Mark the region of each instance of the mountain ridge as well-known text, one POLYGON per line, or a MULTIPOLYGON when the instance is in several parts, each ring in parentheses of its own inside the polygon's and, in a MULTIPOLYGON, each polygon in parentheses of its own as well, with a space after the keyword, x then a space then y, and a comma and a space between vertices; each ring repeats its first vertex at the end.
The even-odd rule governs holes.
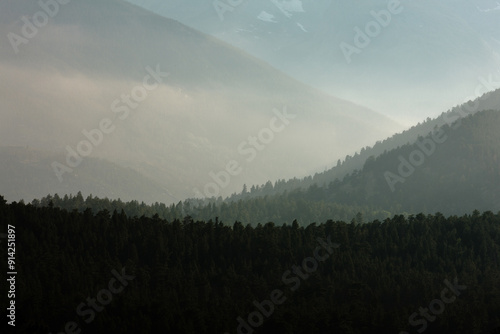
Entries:
POLYGON ((481 12, 475 7, 491 8, 496 5, 496 1, 485 0, 473 3, 466 1, 397 1, 404 10, 390 16, 389 22, 380 24, 373 13, 388 12, 389 1, 354 2, 350 1, 269 1, 261 0, 239 3, 225 12, 222 21, 212 5, 201 1, 173 1, 166 3, 156 0, 127 0, 151 11, 167 17, 172 17, 203 32, 209 33, 267 61, 277 68, 328 93, 367 105, 388 115, 405 119, 407 124, 416 123, 419 119, 436 116, 449 105, 460 103, 464 95, 474 89, 478 78, 494 74, 496 79, 500 77, 500 40, 499 11, 481 12), (356 49, 351 64, 347 62, 341 48, 342 43, 350 44, 356 49), (356 28, 367 42, 356 44, 356 28), (364 31, 370 23, 375 32, 369 34, 364 31), (261 21, 259 13, 273 19, 261 21), (449 87, 445 92, 438 90, 443 86, 449 87), (283 12, 284 5, 292 9, 283 12))
MULTIPOLYGON (((287 180, 282 179, 276 180, 274 184, 269 182, 261 185, 252 185, 252 191, 245 195, 253 197, 280 193, 300 188, 305 189, 315 184, 319 186, 324 186, 336 179, 342 180, 346 175, 351 174, 357 170, 362 170, 367 160, 379 157, 382 154, 405 145, 414 144, 418 139, 429 135, 436 127, 440 127, 444 125, 451 125, 455 122, 460 122, 460 119, 484 110, 493 109, 500 109, 500 88, 498 90, 486 93, 475 99, 454 107, 443 113, 434 119, 428 118, 424 121, 400 133, 397 133, 387 138, 372 145, 356 150, 354 154, 347 155, 344 160, 337 160, 337 165, 323 172, 319 172, 302 179, 295 178, 287 180)), ((242 194, 234 194, 227 199, 230 200, 236 200, 240 199, 242 194)))
MULTIPOLYGON (((239 222, 254 226, 271 222, 280 225, 296 221, 303 226, 322 221, 351 221, 358 224, 370 220, 384 220, 398 215, 435 214, 450 216, 461 215, 465 212, 481 211, 500 212, 500 125, 500 109, 481 111, 437 128, 427 135, 419 137, 416 142, 406 144, 382 154, 376 158, 372 157, 365 163, 362 170, 356 170, 341 179, 336 179, 325 185, 313 184, 307 188, 293 188, 273 195, 273 184, 269 182, 255 192, 261 192, 260 197, 245 189, 241 195, 224 200, 220 198, 184 200, 169 206, 159 203, 149 206, 140 206, 136 203, 126 203, 92 198, 85 201, 93 210, 105 208, 109 211, 125 209, 127 214, 141 213, 151 217, 156 216, 169 220, 181 219, 210 220, 215 218, 228 224, 239 222)), ((49 196, 36 203, 45 205, 53 199, 55 205, 69 210, 76 209, 83 210, 86 206, 73 198, 62 200, 49 196)))
MULTIPOLYGON (((73 1, 59 8, 59 13, 25 45, 21 45, 17 56, 11 48, 0 48, 0 66, 5 77, 0 86, 0 95, 5 105, 0 114, 5 121, 0 126, 0 139, 5 146, 28 146, 43 150, 66 153, 69 146, 73 151, 86 138, 81 132, 97 129, 103 119, 109 119, 117 128, 92 150, 91 156, 104 159, 135 170, 165 187, 178 199, 194 196, 194 188, 202 188, 212 181, 210 173, 223 169, 228 162, 235 160, 245 163, 238 151, 239 144, 264 131, 275 116, 273 110, 286 110, 297 117, 286 131, 280 132, 243 173, 234 178, 228 187, 220 190, 222 196, 240 189, 243 183, 256 183, 283 175, 305 175, 330 161, 319 148, 326 143, 331 147, 330 154, 347 152, 357 146, 388 135, 401 126, 385 116, 347 101, 332 97, 293 79, 252 56, 207 35, 202 34, 176 21, 164 18, 122 1, 73 1), (149 68, 170 74, 155 89, 147 92, 147 98, 127 103, 138 107, 128 108, 124 99, 133 93, 139 94, 149 68), (130 114, 124 121, 125 115, 117 109, 129 108, 130 114), (343 145, 338 138, 348 138, 343 145)), ((8 47, 8 32, 22 32, 23 22, 19 17, 42 11, 37 3, 27 3, 8 0, 0 4, 0 29, 8 47)))

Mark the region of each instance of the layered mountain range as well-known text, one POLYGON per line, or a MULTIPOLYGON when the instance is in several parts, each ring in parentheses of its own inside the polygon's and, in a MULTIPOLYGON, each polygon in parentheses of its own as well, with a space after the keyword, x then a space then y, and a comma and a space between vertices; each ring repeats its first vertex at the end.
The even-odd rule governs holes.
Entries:
MULTIPOLYGON (((9 200, 32 200, 48 194, 75 194, 80 191, 85 195, 151 202, 172 203, 195 197, 222 198, 234 193, 230 201, 301 191, 315 185, 332 191, 330 185, 335 180, 335 191, 318 197, 325 201, 360 206, 368 204, 389 212, 439 209, 428 203, 413 207, 399 201, 405 193, 425 193, 421 186, 428 184, 416 176, 418 189, 401 190, 411 184, 398 170, 401 156, 408 162, 401 150, 408 150, 436 130, 451 126, 461 118, 486 110, 499 110, 500 97, 497 91, 478 97, 495 85, 495 73, 478 81, 482 85, 470 92, 469 103, 452 108, 439 116, 394 135, 402 126, 383 115, 367 108, 332 96, 296 80, 255 57, 208 35, 151 11, 166 10, 170 5, 146 9, 121 1, 93 1, 23 3, 4 0, 0 11, 2 36, 0 94, 2 101, 0 131, 0 177, 2 194, 9 200), (360 188, 360 172, 379 164, 393 175, 383 174, 380 188, 376 177, 360 188)), ((494 153, 496 142, 478 141, 479 135, 461 134, 471 139, 472 155, 485 151, 485 163, 477 168, 469 165, 471 157, 456 149, 457 139, 450 140, 456 158, 468 162, 461 175, 470 187, 469 169, 483 176, 474 206, 487 202, 483 195, 496 199, 498 189, 486 181, 486 176, 498 170, 494 153)), ((308 28, 296 18, 309 12, 311 2, 274 2, 257 20, 265 24, 276 24, 270 8, 278 9, 288 20, 296 20, 304 31, 308 28)), ((495 22, 489 19, 480 20, 476 15, 497 15, 493 7, 474 8, 481 14, 466 13, 458 1, 453 13, 477 18, 468 23, 489 36, 482 45, 494 42, 495 22)), ((444 162, 432 166, 428 180, 438 183, 447 178, 450 166, 444 162)), ((225 13, 235 23, 248 2, 225 13)), ((398 14, 399 7, 386 7, 394 18, 417 4, 401 2, 405 10, 398 14)), ((450 155, 444 149, 448 144, 440 146, 429 160, 450 155)), ((332 4, 317 2, 313 8, 326 12, 332 4)), ((486 128, 495 130, 495 117, 489 116, 486 128)), ((201 5, 196 12, 197 17, 209 9, 201 5)), ((443 86, 439 93, 452 91, 451 86, 443 86)), ((438 5, 437 16, 449 2, 438 5)), ((174 18, 184 5, 177 3, 174 18)), ((458 186, 460 182, 451 177, 450 182, 458 186)), ((407 173, 413 168, 405 164, 407 173)), ((493 132, 484 138, 494 138, 493 132)), ((447 184, 446 191, 454 188, 447 184)))
POLYGON ((376 219, 383 220, 398 215, 436 214, 441 215, 462 215, 480 210, 496 212, 500 210, 500 94, 498 90, 469 103, 452 109, 435 119, 430 119, 412 128, 347 157, 335 167, 325 172, 301 179, 279 180, 261 185, 245 186, 242 191, 227 198, 191 199, 168 205, 156 203, 150 207, 135 201, 127 203, 92 197, 83 198, 81 194, 63 198, 59 196, 47 196, 33 204, 45 206, 51 202, 56 206, 69 210, 90 208, 97 212, 102 209, 123 211, 130 216, 157 216, 171 221, 179 218, 204 220, 217 219, 226 223, 241 222, 254 225, 269 223, 286 224, 296 221, 303 226, 329 220, 362 223, 376 219))
POLYGON ((436 116, 451 105, 456 105, 476 96, 475 90, 480 89, 480 94, 500 87, 500 8, 495 0, 468 1, 464 0, 424 1, 402 0, 351 1, 347 0, 273 0, 233 1, 175 0, 171 1, 151 0, 127 0, 153 12, 178 20, 187 25, 226 41, 268 62, 277 68, 332 95, 342 97, 370 107, 403 122, 411 125, 429 116, 436 116), (487 82, 487 88, 477 88, 487 82))
MULTIPOLYGON (((31 192, 27 180, 46 185, 39 192, 68 191, 74 193, 81 190, 63 183, 77 175, 83 178, 85 160, 104 159, 119 168, 130 168, 163 190, 154 200, 169 202, 193 196, 226 195, 241 189, 243 183, 259 183, 283 177, 304 176, 326 167, 355 149, 386 137, 403 127, 387 117, 362 106, 328 95, 296 80, 238 49, 171 19, 160 16, 122 1, 23 2, 7 0, 0 3, 0 64, 2 79, 0 83, 1 110, 0 142, 3 147, 27 147, 60 156, 42 167, 53 172, 39 174, 32 159, 17 161, 30 176, 22 178, 22 188, 7 170, 1 175, 2 189, 9 200, 31 199, 40 195, 31 192), (232 179, 217 183, 213 176, 230 166, 232 179)), ((101 188, 99 194, 115 197, 130 198, 135 194, 123 191, 101 188)), ((98 168, 87 179, 105 181, 98 168)))

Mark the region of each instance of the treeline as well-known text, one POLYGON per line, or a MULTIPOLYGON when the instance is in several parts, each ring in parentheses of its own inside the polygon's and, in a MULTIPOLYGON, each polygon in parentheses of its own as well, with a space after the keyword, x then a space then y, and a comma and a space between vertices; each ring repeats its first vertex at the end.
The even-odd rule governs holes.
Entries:
POLYGON ((75 195, 66 195, 61 197, 57 194, 47 196, 31 202, 33 206, 41 207, 50 205, 71 211, 75 210, 82 212, 88 208, 94 213, 104 210, 111 212, 115 210, 119 211, 123 210, 126 215, 132 217, 155 217, 171 221, 189 216, 196 220, 208 220, 217 216, 222 222, 230 224, 236 221, 250 222, 254 226, 271 222, 280 224, 297 220, 300 226, 305 226, 311 223, 325 221, 329 219, 335 220, 348 221, 354 220, 358 223, 377 219, 382 220, 392 216, 392 212, 403 212, 401 206, 390 207, 389 211, 380 209, 374 206, 350 205, 341 204, 326 200, 323 188, 313 186, 306 190, 297 190, 279 195, 242 199, 233 202, 220 199, 191 199, 168 205, 156 202, 150 205, 136 200, 128 202, 97 197, 90 195, 84 198, 80 191, 75 195))
POLYGON ((76 209, 80 211, 90 208, 96 213, 104 209, 123 211, 129 216, 159 217, 170 221, 190 216, 195 220, 206 220, 216 217, 229 224, 235 221, 251 222, 253 226, 270 222, 281 224, 297 220, 301 226, 330 219, 350 222, 353 218, 357 222, 386 219, 396 214, 406 215, 420 213, 430 214, 440 212, 446 215, 461 215, 477 209, 483 211, 500 211, 500 111, 483 111, 463 119, 451 126, 446 125, 425 137, 421 137, 418 143, 408 144, 368 159, 361 170, 355 170, 341 179, 336 179, 327 184, 313 184, 303 190, 299 181, 278 181, 273 185, 270 181, 261 187, 252 186, 249 191, 245 186, 240 195, 227 198, 191 199, 168 205, 157 203, 150 205, 136 201, 126 202, 119 200, 101 199, 90 195, 85 198, 80 194, 61 197, 56 194, 31 202, 36 206, 45 206, 52 202, 54 206, 70 210, 76 209), (285 190, 290 186, 297 187, 292 190, 285 190))
MULTIPOLYGON (((301 179, 295 178, 288 180, 281 179, 273 183, 269 181, 262 185, 252 185, 249 189, 245 186, 242 192, 238 194, 234 194, 228 198, 234 202, 244 198, 280 194, 286 191, 291 191, 297 189, 307 189, 314 184, 323 187, 328 186, 333 180, 337 179, 341 180, 345 177, 351 174, 356 170, 361 171, 367 160, 379 157, 381 155, 404 146, 410 146, 423 137, 425 137, 437 129, 447 125, 457 126, 460 122, 461 118, 473 115, 479 112, 492 109, 498 111, 500 107, 500 89, 485 94, 474 101, 463 104, 443 113, 434 119, 428 118, 424 121, 406 130, 396 134, 382 141, 378 141, 372 146, 363 147, 359 152, 355 152, 352 156, 348 155, 342 160, 339 159, 334 167, 326 171, 309 176, 301 179)), ((494 120, 487 125, 494 127, 499 124, 494 120)), ((479 130, 478 134, 483 134, 487 133, 479 130)))
MULTIPOLYGON (((297 189, 266 196, 266 203, 275 203, 274 222, 286 222, 289 218, 282 212, 293 212, 298 203, 308 203, 304 206, 309 222, 320 221, 336 216, 329 216, 347 209, 353 209, 363 214, 367 220, 382 219, 384 211, 392 214, 441 212, 447 215, 461 215, 477 209, 484 211, 491 210, 495 211, 500 210, 500 124, 500 111, 486 110, 461 119, 450 126, 444 125, 416 141, 367 159, 361 169, 352 171, 342 178, 332 179, 327 183, 313 184, 304 189, 300 189, 300 183, 296 184, 297 189)), ((273 185, 269 182, 262 187, 252 187, 250 192, 244 190, 240 195, 231 197, 226 203, 230 208, 225 211, 231 212, 232 208, 240 206, 239 200, 246 202, 260 202, 255 198, 259 192, 268 193, 279 192, 283 180, 273 185)), ((259 218, 264 205, 256 207, 256 211, 250 213, 252 218, 259 218)), ((344 215, 341 220, 349 220, 352 218, 344 215)))
MULTIPOLYGON (((41 207, 19 203, 8 204, 0 198, 0 220, 4 232, 8 223, 16 227, 17 263, 16 303, 18 315, 16 333, 65 333, 65 326, 91 333, 237 333, 239 325, 241 333, 391 333, 408 332, 477 334, 500 324, 500 213, 485 212, 445 218, 442 214, 401 216, 362 224, 332 220, 303 227, 292 221, 282 225, 270 223, 254 226, 237 222, 228 226, 217 220, 196 221, 189 217, 169 221, 154 217, 129 217, 124 212, 64 210, 53 206, 41 207), (420 308, 428 309, 428 319, 420 313, 420 308)), ((0 248, 3 255, 7 252, 6 242, 1 242, 0 248)), ((6 281, 1 280, 0 289, 7 292, 6 281)), ((3 310, 7 309, 6 300, 2 299, 3 310)))

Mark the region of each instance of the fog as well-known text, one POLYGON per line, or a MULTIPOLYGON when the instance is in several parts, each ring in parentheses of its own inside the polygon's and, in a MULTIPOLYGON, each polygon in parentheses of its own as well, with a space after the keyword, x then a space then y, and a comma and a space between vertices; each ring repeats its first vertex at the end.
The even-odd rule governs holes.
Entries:
POLYGON ((308 84, 318 88, 329 94, 355 102, 380 112, 408 126, 412 125, 428 117, 435 117, 451 107, 482 95, 475 92, 482 79, 494 76, 488 91, 500 87, 500 11, 496 1, 489 0, 477 1, 396 1, 393 12, 389 12, 389 1, 281 1, 256 0, 239 3, 233 7, 215 6, 219 2, 189 1, 127 0, 162 15, 174 18, 201 31, 211 34, 267 61, 275 67, 308 84), (273 19, 268 21, 259 18, 262 13, 273 19))
MULTIPOLYGON (((178 23, 114 1, 104 3, 90 2, 73 2, 60 8, 60 12, 26 44, 20 44, 18 54, 7 44, 2 45, 0 66, 3 77, 0 94, 3 104, 1 111, 0 139, 3 146, 23 146, 66 155, 71 163, 59 160, 50 183, 53 189, 69 175, 77 173, 80 160, 99 158, 133 169, 165 188, 177 199, 203 195, 225 196, 242 189, 243 184, 260 184, 270 180, 304 177, 332 166, 338 160, 403 128, 400 124, 370 109, 333 97, 307 86, 276 70, 267 64, 221 42, 183 26, 178 23), (229 178, 220 179, 231 162, 239 164, 229 178), (110 18, 106 23, 95 19, 106 16, 110 18), (213 175, 221 175, 217 181, 213 175)), ((24 21, 4 14, 2 28, 3 32, 22 31, 24 21)), ((37 13, 37 4, 9 3, 18 12, 37 13)), ((157 198, 168 202, 172 198, 157 198)))

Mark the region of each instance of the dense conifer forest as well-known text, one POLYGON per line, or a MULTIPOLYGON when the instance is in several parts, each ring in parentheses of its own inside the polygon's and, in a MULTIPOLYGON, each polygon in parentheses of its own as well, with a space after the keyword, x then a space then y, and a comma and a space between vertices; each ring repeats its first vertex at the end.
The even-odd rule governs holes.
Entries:
POLYGON ((0 282, 3 333, 50 334, 130 333, 217 334, 500 334, 500 0, 409 1, 405 0, 340 1, 326 0, 0 0, 0 252, 5 266, 0 282))
MULTIPOLYGON (((29 333, 129 333, 398 333, 494 333, 500 322, 500 213, 474 211, 467 215, 446 217, 439 213, 432 215, 397 215, 382 221, 360 222, 327 221, 302 227, 295 221, 280 225, 272 223, 253 225, 241 222, 225 223, 218 220, 195 221, 190 217, 166 220, 157 217, 129 216, 122 212, 103 210, 95 213, 90 209, 68 211, 49 204, 41 207, 17 202, 9 204, 0 199, 0 219, 5 230, 8 224, 15 226, 18 260, 16 302, 18 306, 18 332, 29 333)), ((3 241, 0 245, 2 255, 8 251, 3 241)), ((2 289, 6 289, 6 281, 2 280, 2 289)))

